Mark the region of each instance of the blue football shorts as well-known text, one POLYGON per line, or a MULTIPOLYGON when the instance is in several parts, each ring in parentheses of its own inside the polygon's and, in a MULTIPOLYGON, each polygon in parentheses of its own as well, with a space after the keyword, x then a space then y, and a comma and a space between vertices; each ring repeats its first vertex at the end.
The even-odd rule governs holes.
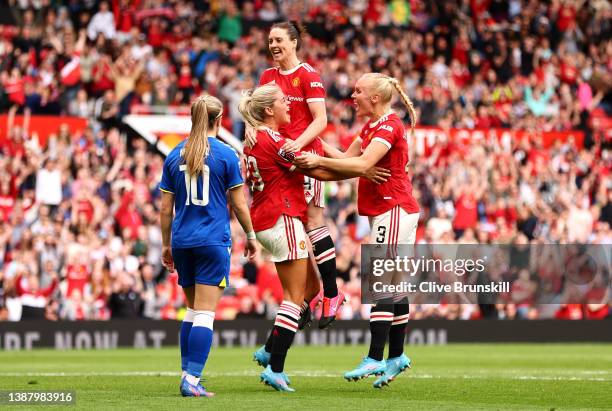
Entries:
POLYGON ((191 287, 197 284, 225 287, 229 286, 230 257, 231 247, 223 246, 200 246, 202 247, 184 248, 173 248, 172 253, 175 266, 179 277, 178 282, 180 286, 184 288, 191 287))

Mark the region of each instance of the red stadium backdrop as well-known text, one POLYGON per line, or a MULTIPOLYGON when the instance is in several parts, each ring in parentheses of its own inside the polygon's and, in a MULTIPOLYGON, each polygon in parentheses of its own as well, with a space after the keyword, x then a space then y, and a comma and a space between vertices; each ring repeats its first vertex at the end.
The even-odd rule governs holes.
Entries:
MULTIPOLYGON (((72 133, 79 133, 87 127, 88 119, 83 118, 64 116, 39 116, 35 115, 30 117, 29 132, 32 133, 36 132, 39 137, 39 143, 41 147, 45 147, 49 135, 57 133, 60 127, 64 123, 68 125, 72 133)), ((0 144, 2 144, 7 138, 8 115, 0 115, 0 144)), ((17 126, 23 126, 23 116, 15 116, 14 124, 17 126)))
POLYGON ((419 127, 415 129, 415 135, 411 147, 418 155, 425 156, 431 155, 433 149, 436 144, 447 142, 450 145, 457 147, 468 146, 474 143, 493 143, 498 144, 500 148, 509 149, 513 141, 521 140, 526 138, 532 141, 540 139, 544 148, 549 148, 557 141, 562 143, 571 142, 579 149, 583 149, 584 135, 581 131, 561 132, 531 132, 518 130, 502 129, 453 129, 445 130, 438 128, 427 128, 419 127))
MULTIPOLYGON (((415 129, 414 139, 411 144, 411 148, 418 156, 429 156, 436 144, 447 143, 456 148, 466 147, 474 143, 497 143, 501 149, 509 149, 512 141, 521 140, 527 138, 533 140, 540 139, 544 148, 550 147, 557 141, 563 143, 570 142, 579 149, 583 148, 584 135, 581 131, 559 132, 533 132, 505 129, 447 129, 419 127, 415 129)), ((126 120, 140 135, 159 148, 165 155, 177 144, 188 135, 188 129, 190 122, 189 116, 146 116, 130 115, 126 120), (140 128, 147 126, 146 130, 140 128)), ((61 124, 68 124, 72 133, 78 133, 87 127, 87 120, 82 118, 63 116, 31 116, 29 131, 38 133, 40 145, 44 148, 49 135, 57 132, 61 124)), ((7 138, 7 115, 0 115, 0 144, 7 138)), ((23 116, 15 116, 15 125, 23 125, 23 116)), ((232 138, 231 145, 237 148, 238 144, 236 140, 232 138)), ((225 135, 230 133, 224 130, 225 135)))

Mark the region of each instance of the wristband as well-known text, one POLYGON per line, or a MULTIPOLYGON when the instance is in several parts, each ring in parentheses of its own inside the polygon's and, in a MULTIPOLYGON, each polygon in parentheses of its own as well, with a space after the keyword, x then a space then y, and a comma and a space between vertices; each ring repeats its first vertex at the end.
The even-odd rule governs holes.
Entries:
POLYGON ((256 235, 254 231, 251 231, 246 234, 248 240, 254 240, 256 239, 256 235))

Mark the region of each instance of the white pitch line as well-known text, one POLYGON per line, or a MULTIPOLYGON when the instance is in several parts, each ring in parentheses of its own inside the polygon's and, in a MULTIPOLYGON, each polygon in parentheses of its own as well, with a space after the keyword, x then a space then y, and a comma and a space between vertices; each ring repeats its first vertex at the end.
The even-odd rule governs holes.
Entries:
MULTIPOLYGON (((84 372, 0 372, 0 377, 102 377, 106 376, 119 377, 155 377, 159 376, 170 377, 178 377, 181 373, 174 371, 127 371, 125 372, 92 372, 88 373, 84 372)), ((408 371, 409 378, 420 379, 441 379, 450 378, 473 379, 486 379, 495 378, 515 380, 548 381, 579 381, 612 382, 611 378, 571 376, 564 377, 560 376, 516 375, 471 375, 467 374, 459 375, 451 375, 413 374, 408 371)), ((298 370, 289 372, 289 376, 295 376, 313 378, 342 378, 341 374, 298 370)), ((244 371, 242 372, 211 372, 205 374, 205 378, 224 377, 256 377, 260 375, 260 372, 254 371, 244 371)), ((604 371, 583 371, 580 373, 607 373, 604 371)))

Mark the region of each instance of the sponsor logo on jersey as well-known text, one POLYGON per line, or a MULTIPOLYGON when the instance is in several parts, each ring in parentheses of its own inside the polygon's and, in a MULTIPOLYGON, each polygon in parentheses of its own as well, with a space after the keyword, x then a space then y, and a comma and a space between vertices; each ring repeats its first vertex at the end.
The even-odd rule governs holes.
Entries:
POLYGON ((323 82, 311 82, 310 85, 311 88, 315 88, 319 87, 320 88, 324 88, 323 84, 321 83, 323 82))
POLYGON ((286 96, 289 101, 292 102, 292 101, 303 102, 304 100, 304 98, 302 97, 290 96, 286 96))
POLYGON ((388 125, 382 125, 381 124, 380 129, 385 130, 389 132, 393 132, 394 128, 388 125))
POLYGON ((293 78, 291 82, 294 87, 299 87, 300 83, 300 78, 298 77, 294 77, 296 78, 293 78))

